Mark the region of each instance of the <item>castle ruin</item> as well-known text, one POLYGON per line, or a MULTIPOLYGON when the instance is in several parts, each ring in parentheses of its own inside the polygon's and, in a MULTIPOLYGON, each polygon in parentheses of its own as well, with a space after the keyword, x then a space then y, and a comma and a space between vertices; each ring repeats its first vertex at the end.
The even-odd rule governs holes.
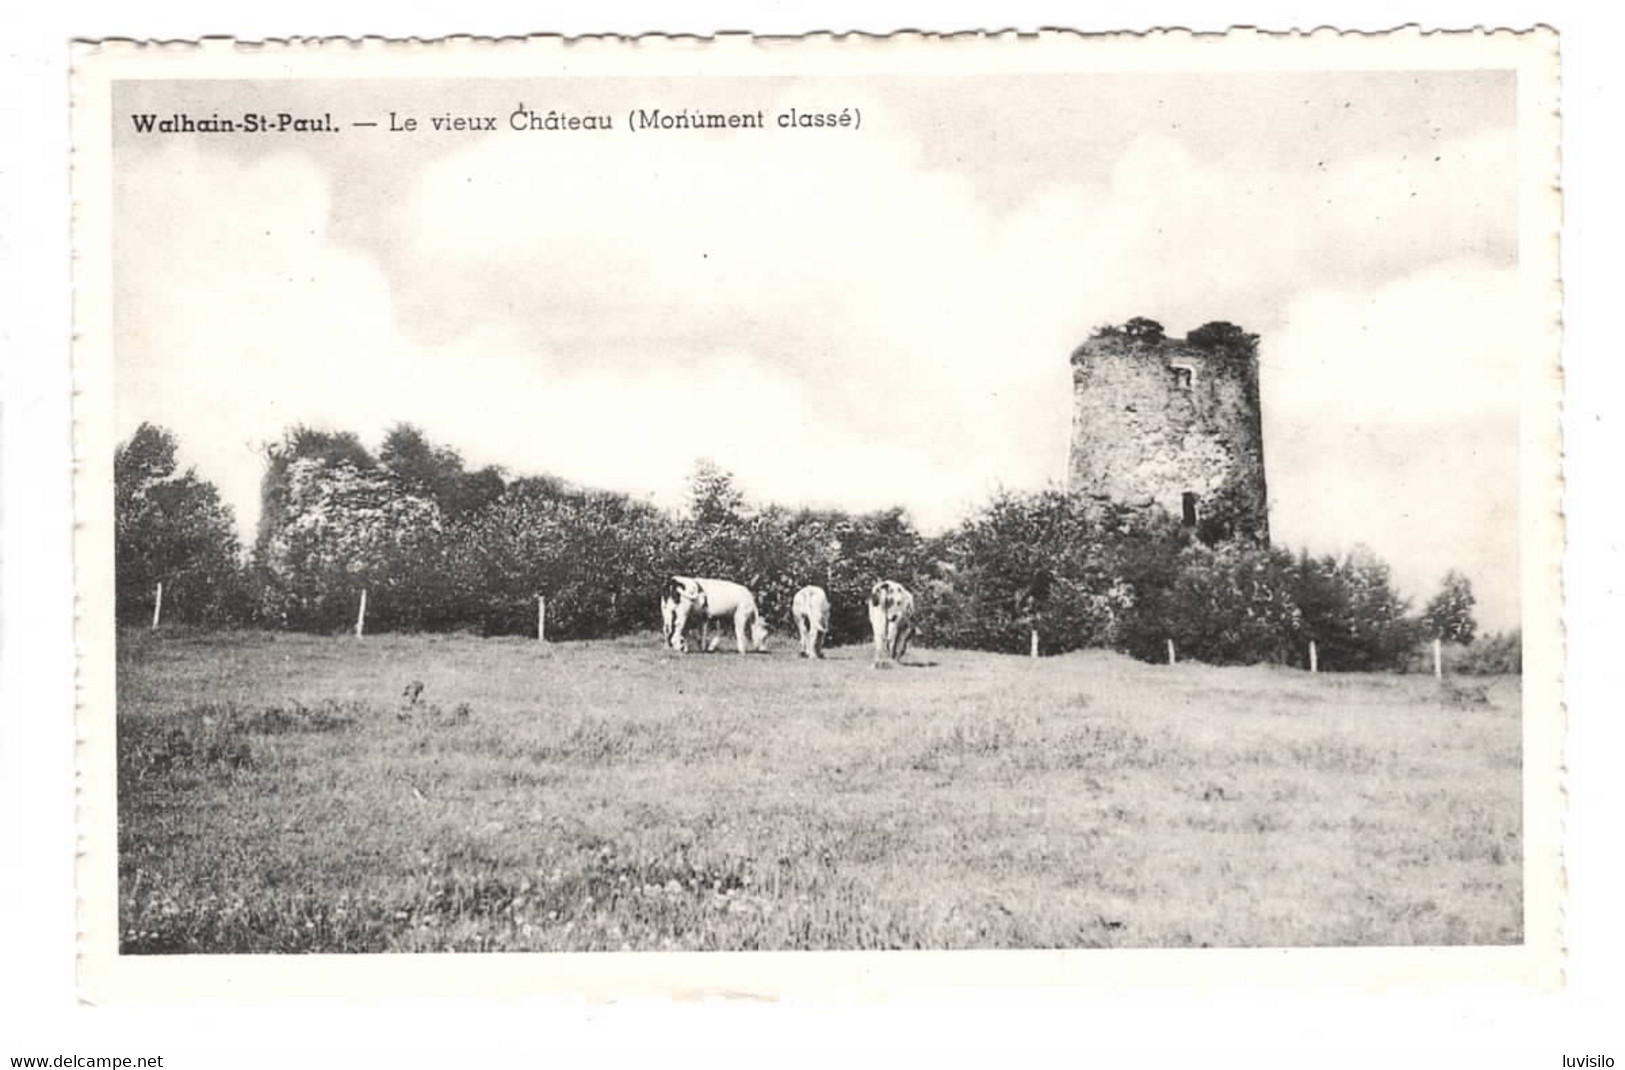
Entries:
POLYGON ((1228 323, 1210 323, 1178 341, 1164 337, 1160 324, 1137 318, 1124 326, 1099 329, 1072 353, 1073 415, 1068 474, 1068 490, 1131 507, 1159 508, 1192 529, 1206 543, 1240 538, 1268 543, 1267 496, 1262 440, 1257 338, 1228 323))

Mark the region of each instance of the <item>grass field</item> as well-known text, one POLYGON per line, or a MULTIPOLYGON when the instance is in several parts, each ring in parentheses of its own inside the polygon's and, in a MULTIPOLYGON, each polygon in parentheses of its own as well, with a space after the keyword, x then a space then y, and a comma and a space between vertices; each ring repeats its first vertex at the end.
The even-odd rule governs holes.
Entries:
POLYGON ((1521 942, 1522 933, 1519 689, 1516 677, 1443 687, 1429 677, 1312 675, 1283 669, 1148 666, 1102 652, 1039 660, 957 651, 911 651, 914 666, 874 672, 862 647, 834 649, 826 663, 802 662, 782 641, 770 655, 671 655, 652 636, 560 645, 459 637, 328 638, 250 633, 129 633, 121 635, 119 658, 120 941, 123 952, 247 952, 1391 945, 1521 942))

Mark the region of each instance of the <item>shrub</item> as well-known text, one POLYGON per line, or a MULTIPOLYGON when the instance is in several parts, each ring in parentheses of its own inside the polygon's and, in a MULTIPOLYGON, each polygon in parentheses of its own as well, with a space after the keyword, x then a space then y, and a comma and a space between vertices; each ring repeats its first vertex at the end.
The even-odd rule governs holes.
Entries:
POLYGON ((1522 670, 1522 643, 1521 630, 1515 629, 1507 632, 1490 634, 1479 638, 1471 646, 1463 647, 1451 670, 1466 675, 1519 675, 1522 670))
POLYGON ((1389 568, 1367 548, 1358 546, 1342 559, 1328 555, 1314 559, 1305 553, 1298 558, 1293 573, 1293 596, 1302 615, 1301 640, 1317 642, 1321 668, 1329 671, 1402 670, 1420 635, 1418 622, 1407 616, 1408 604, 1393 588, 1389 568))
POLYGON ((1052 490, 1030 495, 1002 493, 943 540, 941 574, 925 586, 930 596, 921 607, 921 642, 1015 653, 1028 650, 1031 630, 1039 630, 1044 651, 1054 654, 1115 641, 1124 616, 1135 603, 1134 591, 1114 566, 1121 560, 1113 551, 1124 534, 1115 528, 1125 515, 1081 497, 1052 490))
POLYGON ((548 636, 564 639, 594 638, 651 627, 657 620, 657 591, 671 564, 675 527, 667 516, 652 507, 617 494, 574 491, 554 484, 518 482, 492 505, 452 531, 449 570, 455 578, 459 608, 454 615, 487 634, 535 634, 537 593, 547 597, 548 636))
MULTIPOLYGON (((1189 530, 1156 509, 1135 509, 1062 492, 1000 493, 942 537, 924 538, 901 507, 864 514, 758 505, 737 488, 730 473, 705 460, 695 466, 688 509, 677 515, 621 494, 584 489, 544 475, 505 483, 497 468, 468 473, 460 455, 406 424, 391 430, 376 460, 354 435, 294 428, 268 454, 254 567, 246 572, 233 563, 228 521, 210 486, 173 474, 173 439, 146 427, 120 453, 120 615, 134 615, 145 586, 152 576, 132 547, 166 544, 142 532, 197 534, 201 542, 178 541, 221 606, 227 590, 246 606, 253 591, 261 622, 300 629, 337 630, 352 621, 361 590, 368 590, 368 630, 476 630, 485 634, 534 634, 537 595, 546 595, 548 635, 560 639, 601 638, 654 627, 661 584, 672 573, 730 578, 751 587, 768 622, 792 634, 791 599, 804 584, 820 584, 831 596, 831 643, 868 640, 867 597, 877 579, 897 579, 915 592, 919 643, 1024 654, 1036 629, 1044 654, 1106 646, 1160 662, 1171 638, 1182 656, 1213 663, 1301 663, 1312 640, 1325 670, 1404 669, 1423 633, 1469 638, 1471 587, 1453 572, 1423 620, 1411 619, 1384 563, 1362 547, 1342 557, 1285 554, 1218 525, 1189 530), (196 523, 152 527, 153 506, 171 483, 196 523)), ((1465 672, 1517 672, 1516 634, 1459 659, 1465 672)), ((1210 323, 1186 336, 1189 345, 1241 353, 1257 341, 1229 323, 1210 323)), ((1162 335, 1153 321, 1138 320, 1104 333, 1146 342, 1162 335)))
POLYGON ((1227 356, 1249 356, 1256 353, 1259 337, 1232 323, 1224 321, 1212 321, 1187 333, 1186 342, 1194 347, 1227 356))
POLYGON ((1128 640, 1131 652, 1150 661, 1165 657, 1165 640, 1172 639, 1183 656, 1215 664, 1297 661, 1304 619, 1293 595, 1292 559, 1285 553, 1249 543, 1226 543, 1213 547, 1196 542, 1181 550, 1175 562, 1172 588, 1161 599, 1148 599, 1135 621, 1128 640))

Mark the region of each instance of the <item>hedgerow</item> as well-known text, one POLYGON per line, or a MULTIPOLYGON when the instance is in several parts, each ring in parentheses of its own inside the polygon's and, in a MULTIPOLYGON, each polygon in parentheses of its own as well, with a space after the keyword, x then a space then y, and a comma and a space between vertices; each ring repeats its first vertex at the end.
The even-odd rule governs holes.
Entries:
MULTIPOLYGON (((715 464, 697 464, 686 509, 664 510, 622 494, 578 487, 548 476, 508 480, 495 467, 467 473, 459 455, 404 425, 393 429, 376 459, 354 435, 295 428, 267 454, 260 523, 252 555, 241 555, 214 489, 190 473, 174 478, 172 435, 149 427, 120 447, 118 589, 121 620, 143 615, 153 584, 165 574, 210 621, 320 632, 350 627, 365 590, 370 631, 471 631, 486 635, 534 634, 538 596, 545 597, 549 638, 595 639, 655 628, 660 584, 670 574, 725 577, 751 586, 770 625, 793 633, 789 606, 798 587, 817 583, 831 596, 831 643, 866 641, 868 589, 880 578, 898 579, 916 593, 920 643, 1024 654, 1037 632, 1042 654, 1099 646, 1160 662, 1172 644, 1178 656, 1213 663, 1304 663, 1310 642, 1328 671, 1404 669, 1424 636, 1441 634, 1444 602, 1436 598, 1424 623, 1394 588, 1388 566, 1364 547, 1340 557, 1293 554, 1245 539, 1214 542, 1155 509, 1133 509, 1055 490, 998 494, 949 531, 927 538, 900 507, 864 514, 753 503, 715 464)), ((1448 575, 1449 637, 1471 638, 1471 593, 1463 577, 1448 575)), ((1516 642, 1459 661, 1481 671, 1517 671, 1516 642)))

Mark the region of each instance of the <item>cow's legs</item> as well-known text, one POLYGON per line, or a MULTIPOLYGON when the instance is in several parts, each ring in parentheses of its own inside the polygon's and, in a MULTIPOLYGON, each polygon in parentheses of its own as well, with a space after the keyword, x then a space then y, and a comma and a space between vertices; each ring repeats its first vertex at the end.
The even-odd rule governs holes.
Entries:
POLYGON ((884 615, 872 609, 871 614, 871 629, 873 634, 874 652, 874 665, 879 667, 887 663, 887 634, 888 626, 884 615))
POLYGON ((800 657, 805 658, 809 657, 809 652, 812 647, 809 641, 811 629, 811 623, 808 617, 800 613, 796 613, 796 621, 800 638, 800 657))
POLYGON ((913 634, 913 627, 911 623, 904 622, 899 624, 897 642, 896 659, 901 660, 906 653, 913 634))
POLYGON ((827 631, 824 627, 815 627, 813 631, 812 642, 813 657, 817 659, 824 659, 823 649, 827 631))
POLYGON ((675 650, 679 652, 687 652, 687 640, 686 635, 690 621, 688 606, 678 605, 672 608, 667 628, 667 643, 675 650))
POLYGON ((734 619, 737 648, 739 654, 743 655, 747 653, 747 633, 749 629, 750 615, 742 611, 735 614, 734 619))

